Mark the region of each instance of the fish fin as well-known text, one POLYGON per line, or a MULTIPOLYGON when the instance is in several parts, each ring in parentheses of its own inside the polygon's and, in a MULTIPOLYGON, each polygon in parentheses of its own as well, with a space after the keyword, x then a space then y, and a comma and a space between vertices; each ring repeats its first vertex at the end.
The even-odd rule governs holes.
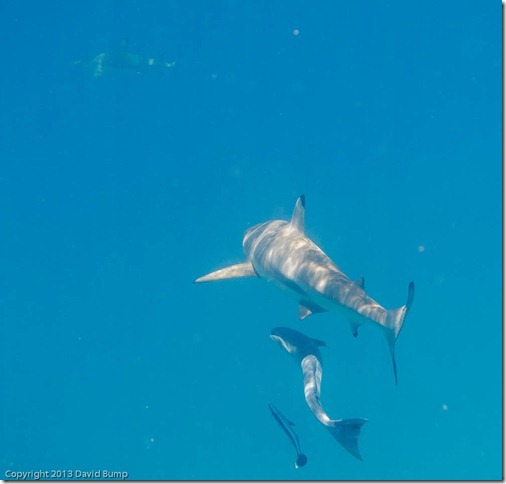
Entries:
POLYGON ((250 261, 247 261, 242 263, 233 265, 227 267, 213 272, 199 278, 194 281, 196 283, 209 282, 219 280, 230 279, 235 278, 254 277, 258 277, 250 261))
POLYGON ((305 204, 305 196, 301 195, 297 200, 290 223, 293 226, 302 233, 304 233, 304 226, 305 204))
POLYGON ((317 339, 312 338, 312 340, 317 346, 328 347, 328 346, 325 341, 317 339))
POLYGON ((403 326, 406 317, 413 303, 415 290, 414 282, 410 282, 408 289, 408 296, 406 304, 396 309, 388 310, 386 321, 384 327, 385 334, 390 350, 392 361, 395 380, 396 384, 398 383, 397 376, 397 370, 395 356, 395 342, 403 326))
POLYGON ((364 290, 365 290, 365 281, 364 277, 362 277, 353 282, 357 285, 357 286, 364 290))
POLYGON ((301 301, 300 305, 299 306, 299 319, 303 320, 312 314, 316 313, 325 312, 326 310, 317 305, 301 301))
POLYGON ((299 305, 299 319, 302 320, 303 320, 312 314, 312 311, 306 307, 302 305, 299 305))
POLYGON ((102 77, 103 75, 103 67, 101 66, 97 66, 97 67, 94 71, 93 77, 97 79, 102 77))
POLYGON ((367 423, 367 419, 346 419, 342 420, 332 420, 325 426, 331 434, 338 442, 342 446, 357 459, 362 460, 358 445, 358 441, 363 423, 367 423))
POLYGON ((361 323, 358 323, 353 320, 350 319, 349 322, 350 327, 353 337, 355 337, 355 339, 358 335, 358 329, 361 325, 361 323))

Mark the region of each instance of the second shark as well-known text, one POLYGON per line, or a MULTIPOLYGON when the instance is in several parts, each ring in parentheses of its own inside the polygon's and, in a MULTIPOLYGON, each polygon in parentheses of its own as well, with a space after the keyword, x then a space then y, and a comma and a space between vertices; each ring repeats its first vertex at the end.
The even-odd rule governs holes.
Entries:
POLYGON ((284 327, 277 327, 272 330, 270 336, 272 340, 278 342, 302 368, 304 380, 304 393, 307 404, 315 416, 341 445, 357 459, 362 460, 358 445, 358 440, 362 426, 368 420, 359 418, 332 420, 323 409, 320 398, 322 374, 321 354, 318 347, 327 345, 323 341, 311 338, 295 330, 284 327))

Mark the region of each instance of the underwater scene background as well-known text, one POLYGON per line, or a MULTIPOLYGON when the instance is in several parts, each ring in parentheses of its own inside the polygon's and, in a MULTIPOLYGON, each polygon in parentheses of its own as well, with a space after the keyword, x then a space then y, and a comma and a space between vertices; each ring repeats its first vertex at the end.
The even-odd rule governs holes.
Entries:
POLYGON ((3 480, 7 471, 126 471, 130 479, 500 479, 502 475, 501 8, 500 1, 206 1, 202 0, 49 2, 4 0, 0 2, 0 135, 0 244, 1 396, 0 469, 3 480), (241 279, 196 286, 192 281, 206 273, 245 260, 241 244, 244 230, 263 221, 290 218, 298 195, 306 196, 306 232, 352 280, 365 276, 367 292, 389 310, 405 303, 409 281, 416 282, 415 300, 396 346, 399 383, 395 386, 387 344, 379 331, 365 325, 353 339, 346 319, 330 312, 299 321, 296 301, 259 279, 241 279), (332 418, 368 418, 359 440, 363 463, 345 451, 312 415, 304 400, 301 370, 268 336, 275 326, 287 326, 324 341, 322 404, 332 418), (308 463, 295 470, 295 450, 268 409, 269 402, 293 422, 308 463), (123 60, 97 65, 99 58, 123 60), (175 65, 164 68, 151 59, 175 65))

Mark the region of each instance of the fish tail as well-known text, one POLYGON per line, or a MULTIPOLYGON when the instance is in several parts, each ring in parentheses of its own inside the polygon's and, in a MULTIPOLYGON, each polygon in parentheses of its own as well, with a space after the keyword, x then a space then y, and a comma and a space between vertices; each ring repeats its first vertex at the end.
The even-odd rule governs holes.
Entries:
POLYGON ((397 370, 395 356, 395 342, 403 326, 406 317, 413 303, 415 287, 413 282, 411 282, 408 287, 408 296, 406 304, 396 309, 388 310, 386 321, 384 328, 385 334, 390 350, 392 361, 395 380, 397 385, 397 370))
POLYGON ((326 427, 330 433, 337 441, 340 444, 357 459, 362 460, 358 445, 358 441, 363 423, 367 423, 367 419, 346 419, 342 420, 332 420, 326 424, 326 427))

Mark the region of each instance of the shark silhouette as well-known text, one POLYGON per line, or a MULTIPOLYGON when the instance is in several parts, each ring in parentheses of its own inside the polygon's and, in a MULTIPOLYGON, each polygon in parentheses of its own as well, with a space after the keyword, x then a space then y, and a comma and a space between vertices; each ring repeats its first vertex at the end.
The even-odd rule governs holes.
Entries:
POLYGON ((284 327, 278 327, 271 330, 271 339, 278 342, 302 368, 304 380, 304 393, 307 404, 315 416, 341 445, 357 459, 362 460, 358 445, 358 441, 362 426, 368 420, 364 419, 346 419, 332 420, 323 409, 320 398, 322 374, 321 356, 319 346, 326 346, 325 342, 311 338, 293 329, 284 327))
POLYGON ((175 67, 175 62, 168 62, 131 52, 127 51, 127 41, 123 43, 122 49, 105 52, 99 54, 89 61, 84 61, 80 60, 73 63, 76 65, 81 65, 85 67, 90 68, 95 78, 101 78, 108 72, 112 70, 122 69, 134 71, 138 74, 145 73, 156 70, 161 71, 175 67))
POLYGON ((304 232, 305 198, 303 194, 296 202, 291 221, 274 220, 259 224, 246 231, 243 240, 243 247, 247 258, 245 262, 220 269, 197 279, 196 283, 243 277, 260 277, 290 291, 299 302, 299 318, 303 319, 314 313, 329 311, 336 311, 348 318, 352 333, 356 338, 358 327, 367 322, 382 329, 389 346, 395 379, 397 384, 397 370, 395 356, 395 343, 414 300, 414 282, 409 283, 407 303, 396 309, 387 310, 366 294, 364 287, 364 278, 353 281, 340 270, 332 261, 304 232))

